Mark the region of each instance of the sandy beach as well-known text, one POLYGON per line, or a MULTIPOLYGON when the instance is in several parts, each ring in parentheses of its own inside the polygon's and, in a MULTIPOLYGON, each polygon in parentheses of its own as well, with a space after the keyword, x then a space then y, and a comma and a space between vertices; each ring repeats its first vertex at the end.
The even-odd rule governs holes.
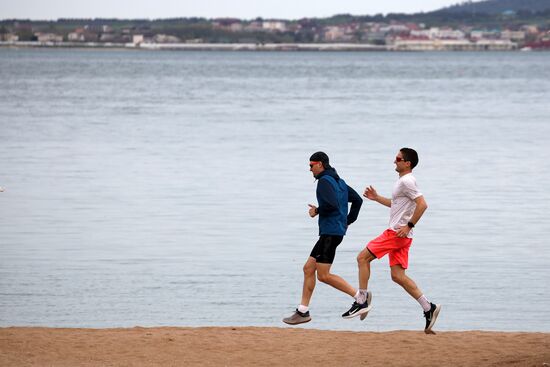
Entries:
POLYGON ((435 335, 427 335, 420 331, 366 332, 325 331, 297 328, 261 328, 257 327, 183 328, 168 327, 156 328, 103 329, 14 328, 0 328, 0 366, 225 366, 540 366, 550 366, 550 333, 484 332, 479 331, 457 332, 439 332, 435 335))

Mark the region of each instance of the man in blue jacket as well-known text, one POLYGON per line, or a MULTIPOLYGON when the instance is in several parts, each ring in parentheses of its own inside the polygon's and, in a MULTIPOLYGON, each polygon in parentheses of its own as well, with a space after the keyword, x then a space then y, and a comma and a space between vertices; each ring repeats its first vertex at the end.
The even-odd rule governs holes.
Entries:
POLYGON ((304 274, 304 279, 301 303, 292 315, 283 319, 286 324, 295 325, 311 321, 309 310, 309 305, 316 283, 316 279, 356 298, 354 304, 358 304, 357 315, 368 312, 366 299, 367 295, 361 293, 339 276, 330 272, 337 246, 341 243, 349 224, 355 222, 362 204, 362 200, 355 190, 348 186, 343 179, 339 177, 336 171, 329 163, 329 157, 323 152, 316 152, 310 158, 310 170, 318 181, 316 193, 319 207, 309 204, 309 214, 312 218, 319 215, 319 238, 303 268, 304 274), (348 215, 348 205, 351 201, 351 207, 348 215))

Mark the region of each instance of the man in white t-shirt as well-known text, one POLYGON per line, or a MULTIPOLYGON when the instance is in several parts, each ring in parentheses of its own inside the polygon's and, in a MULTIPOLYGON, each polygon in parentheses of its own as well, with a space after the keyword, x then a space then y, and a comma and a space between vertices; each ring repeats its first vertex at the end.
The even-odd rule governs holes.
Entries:
POLYGON ((401 148, 394 161, 396 166, 395 170, 399 173, 399 178, 394 186, 391 199, 380 196, 372 186, 367 187, 363 196, 390 208, 390 215, 389 228, 383 232, 380 236, 369 242, 365 249, 360 252, 357 258, 359 271, 359 292, 365 296, 353 304, 350 310, 343 314, 344 319, 361 315, 361 321, 368 315, 359 311, 367 307, 370 311, 372 294, 367 288, 370 275, 370 262, 387 254, 389 258, 392 280, 403 287, 422 306, 426 320, 425 333, 433 333, 431 330, 441 309, 441 305, 431 303, 421 291, 413 280, 405 274, 408 264, 408 252, 412 243, 413 229, 427 208, 426 201, 416 185, 416 180, 412 174, 412 170, 418 163, 418 155, 416 151, 410 148, 401 148))

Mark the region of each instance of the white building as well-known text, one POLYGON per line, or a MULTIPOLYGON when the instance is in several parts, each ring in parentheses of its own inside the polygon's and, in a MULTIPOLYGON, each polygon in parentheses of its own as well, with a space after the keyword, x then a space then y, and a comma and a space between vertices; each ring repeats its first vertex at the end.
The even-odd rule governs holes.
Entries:
POLYGON ((477 40, 476 44, 478 47, 478 49, 485 50, 501 51, 505 51, 517 49, 517 44, 509 40, 499 40, 487 39, 477 40))
POLYGON ((411 30, 410 32, 410 36, 413 37, 417 38, 430 39, 432 38, 432 32, 429 30, 411 30))
POLYGON ((449 28, 444 28, 446 29, 441 29, 435 35, 437 39, 460 40, 465 39, 465 35, 462 31, 449 28))
POLYGON ((422 30, 411 30, 410 35, 412 37, 425 38, 433 40, 438 39, 461 40, 466 38, 465 33, 459 30, 455 30, 450 28, 441 29, 437 27, 431 27, 433 28, 422 30))
POLYGON ((517 48, 517 44, 507 40, 481 40, 477 42, 472 42, 466 39, 458 40, 452 40, 448 39, 444 40, 439 39, 431 40, 400 40, 398 39, 393 42, 392 48, 393 50, 410 51, 497 51, 512 50, 517 48))
POLYGON ((181 41, 178 37, 170 35, 160 34, 158 34, 153 37, 153 41, 156 43, 180 43, 181 41))
POLYGON ((37 38, 38 42, 63 42, 63 36, 58 35, 51 33, 35 33, 35 35, 37 38))
POLYGON ((133 35, 133 44, 140 44, 144 42, 144 35, 138 34, 137 35, 133 35))
POLYGON ((242 23, 238 22, 234 22, 236 23, 232 23, 229 27, 229 30, 232 32, 239 32, 243 31, 244 27, 242 23))
POLYGON ((282 32, 286 31, 286 23, 281 21, 263 21, 262 26, 263 30, 272 31, 277 31, 282 32))
POLYGON ((525 25, 521 27, 521 29, 528 33, 533 34, 537 34, 539 31, 537 26, 535 25, 525 25))
POLYGON ((526 35, 525 32, 521 31, 512 31, 506 30, 501 32, 501 39, 511 40, 518 41, 522 41, 524 40, 526 35))
POLYGON ((16 34, 9 33, 5 33, 7 34, 1 34, 0 36, 0 40, 7 42, 16 42, 20 39, 19 38, 16 34))
POLYGON ((85 40, 85 36, 83 33, 77 32, 70 32, 67 37, 69 42, 84 42, 85 40))
POLYGON ((324 38, 325 40, 330 42, 339 41, 343 39, 345 35, 345 31, 343 28, 336 26, 330 26, 325 28, 324 38))
POLYGON ((394 33, 392 34, 401 33, 408 33, 410 30, 406 25, 394 24, 392 25, 385 26, 380 28, 380 31, 386 33, 394 33))

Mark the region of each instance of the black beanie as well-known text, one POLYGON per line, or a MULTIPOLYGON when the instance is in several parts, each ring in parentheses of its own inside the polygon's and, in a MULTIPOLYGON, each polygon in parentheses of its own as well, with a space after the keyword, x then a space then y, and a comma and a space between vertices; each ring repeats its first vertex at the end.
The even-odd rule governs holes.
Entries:
POLYGON ((321 151, 311 154, 310 161, 313 161, 318 162, 316 161, 322 162, 324 168, 329 168, 330 166, 329 162, 329 158, 327 154, 321 151))

